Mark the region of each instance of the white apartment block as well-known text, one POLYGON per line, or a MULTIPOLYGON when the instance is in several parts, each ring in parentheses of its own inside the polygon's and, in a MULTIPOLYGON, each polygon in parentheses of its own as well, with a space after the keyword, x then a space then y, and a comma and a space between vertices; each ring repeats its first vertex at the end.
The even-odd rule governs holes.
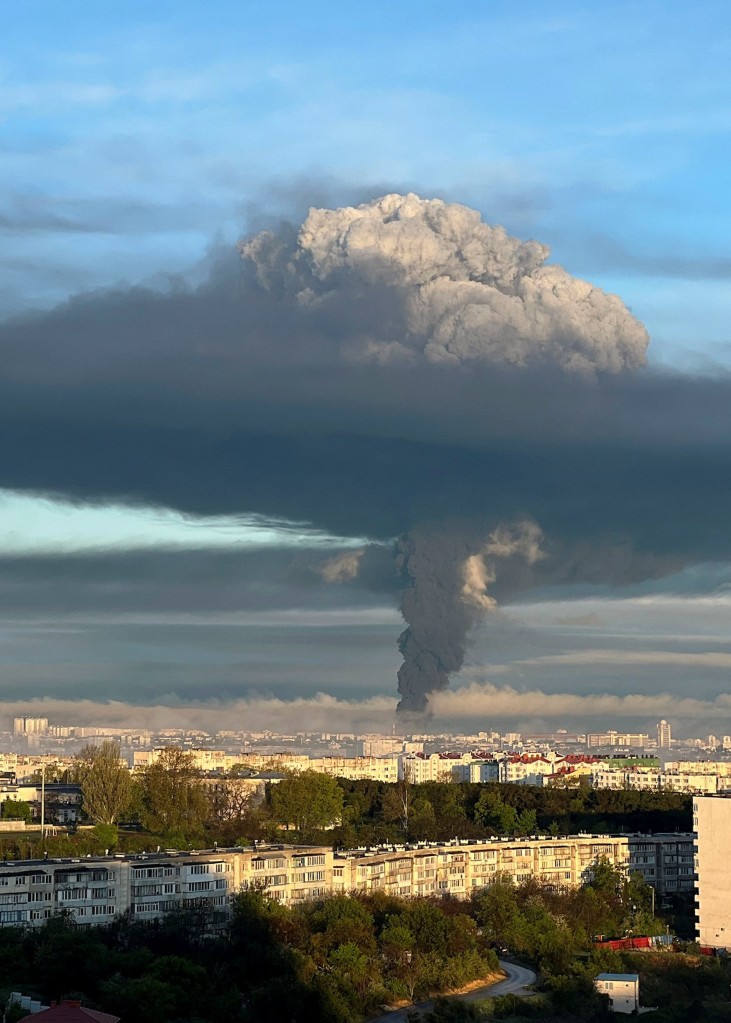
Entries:
POLYGON ((547 884, 563 887, 577 886, 589 878, 596 862, 603 858, 625 869, 630 858, 626 837, 580 835, 561 839, 540 838, 516 840, 460 841, 337 853, 326 847, 260 846, 256 848, 196 851, 0 863, 0 925, 37 926, 59 910, 68 910, 81 925, 105 922, 126 911, 136 919, 152 921, 171 909, 203 904, 222 917, 229 909, 231 896, 247 885, 260 886, 282 903, 295 904, 337 893, 380 890, 403 896, 446 894, 463 898, 506 872, 518 883, 534 877, 547 884))
POLYGON ((135 919, 151 920, 170 910, 188 905, 205 905, 219 913, 227 913, 232 894, 248 884, 260 884, 281 902, 295 903, 323 896, 332 890, 332 852, 329 848, 269 846, 255 849, 165 853, 63 860, 18 861, 0 864, 0 925, 38 925, 59 910, 68 910, 79 924, 106 923, 117 914, 129 911, 135 919))
POLYGON ((586 737, 587 747, 593 748, 606 746, 631 747, 645 748, 649 743, 649 735, 644 733, 622 733, 614 730, 610 730, 602 733, 588 733, 586 737))
POLYGON ((333 873, 333 891, 340 892, 377 890, 400 896, 419 896, 448 895, 464 898, 474 891, 489 884, 499 875, 507 874, 517 883, 533 878, 556 887, 575 887, 589 879, 594 865, 603 858, 623 868, 629 863, 628 839, 620 837, 582 835, 567 838, 495 839, 484 842, 468 840, 371 850, 355 850, 335 854, 333 873))
POLYGON ((728 853, 731 840, 731 798, 722 796, 698 796, 693 800, 694 829, 696 838, 695 863, 697 889, 696 896, 696 921, 698 941, 703 946, 716 948, 731 949, 731 860, 728 853))
POLYGON ((661 771, 651 768, 634 767, 627 769, 611 769, 601 764, 591 773, 591 783, 594 788, 621 790, 622 789, 632 789, 646 791, 671 791, 685 793, 700 793, 715 794, 719 789, 719 778, 715 775, 703 773, 685 773, 670 771, 661 771))
POLYGON ((399 766, 401 758, 395 755, 384 756, 328 757, 310 757, 306 755, 286 754, 244 754, 235 758, 237 763, 241 763, 254 770, 263 770, 302 772, 309 770, 351 780, 369 780, 385 782, 395 782, 399 780, 400 772, 399 766))
POLYGON ((476 759, 472 753, 457 754, 445 753, 418 754, 408 755, 401 758, 401 776, 416 784, 431 782, 448 782, 465 780, 469 779, 470 766, 476 759))

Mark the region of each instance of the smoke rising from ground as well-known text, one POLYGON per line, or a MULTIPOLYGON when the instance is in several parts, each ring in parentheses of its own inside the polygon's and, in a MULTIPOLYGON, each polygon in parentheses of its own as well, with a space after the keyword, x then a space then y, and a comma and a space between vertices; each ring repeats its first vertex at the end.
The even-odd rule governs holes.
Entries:
POLYGON ((470 631, 483 614, 494 610, 496 603, 486 588, 496 579, 496 560, 518 556, 532 563, 541 557, 539 529, 534 522, 524 521, 509 526, 501 524, 485 539, 475 535, 474 527, 460 522, 415 528, 397 541, 397 566, 404 585, 400 608, 407 625, 397 641, 404 661, 398 672, 398 690, 402 696, 397 709, 402 714, 421 714, 427 710, 430 695, 448 687, 450 677, 463 666, 470 631))
POLYGON ((345 293, 353 296, 373 293, 383 315, 364 321, 361 331, 341 340, 343 353, 358 360, 380 362, 424 360, 444 364, 476 363, 524 366, 551 362, 571 372, 616 372, 644 365, 648 336, 643 326, 630 314, 620 299, 571 276, 559 266, 545 264, 550 250, 536 241, 520 242, 500 228, 483 223, 478 212, 464 206, 393 193, 368 204, 335 210, 312 209, 296 236, 289 230, 262 233, 240 244, 241 255, 252 262, 260 285, 303 307, 326 309, 345 293), (397 290, 399 301, 388 301, 389 292, 397 290))

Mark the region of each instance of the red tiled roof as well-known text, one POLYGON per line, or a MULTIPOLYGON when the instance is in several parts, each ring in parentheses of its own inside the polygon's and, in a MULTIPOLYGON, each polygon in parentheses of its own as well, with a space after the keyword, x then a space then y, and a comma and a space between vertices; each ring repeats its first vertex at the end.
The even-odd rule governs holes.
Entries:
POLYGON ((87 1023, 91 1020, 101 1023, 119 1023, 120 1018, 104 1012, 81 1006, 79 1001, 66 1000, 54 1005, 34 1015, 32 1020, 41 1020, 45 1023, 87 1023))

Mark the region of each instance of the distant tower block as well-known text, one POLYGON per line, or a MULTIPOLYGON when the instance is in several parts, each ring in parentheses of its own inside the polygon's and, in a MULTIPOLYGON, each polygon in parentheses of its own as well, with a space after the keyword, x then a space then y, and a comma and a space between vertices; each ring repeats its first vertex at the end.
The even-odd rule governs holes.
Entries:
POLYGON ((669 749, 672 744, 671 725, 664 719, 657 724, 657 746, 661 749, 669 749))
POLYGON ((20 717, 14 718, 14 735, 18 736, 23 735, 42 735, 47 733, 48 729, 49 723, 47 718, 20 717))

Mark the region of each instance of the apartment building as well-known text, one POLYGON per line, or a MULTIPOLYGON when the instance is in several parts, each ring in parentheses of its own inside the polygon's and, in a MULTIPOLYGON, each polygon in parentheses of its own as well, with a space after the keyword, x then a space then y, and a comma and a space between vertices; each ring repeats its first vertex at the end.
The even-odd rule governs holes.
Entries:
POLYGON ((645 834, 628 835, 629 851, 629 869, 642 875, 645 881, 653 887, 658 896, 678 894, 692 890, 695 882, 694 869, 694 833, 645 834))
POLYGON ((444 753, 439 752, 430 754, 419 753, 401 757, 401 776, 416 784, 428 782, 447 782, 469 780, 470 765, 475 761, 476 757, 471 753, 444 753))
POLYGON ((400 757, 396 755, 385 756, 327 757, 310 757, 306 755, 284 754, 263 755, 259 754, 244 754, 237 758, 237 762, 242 763, 254 770, 268 769, 278 771, 285 771, 301 772, 309 770, 351 780, 370 780, 384 782, 396 782, 400 775, 400 757))
POLYGON ((463 898, 506 872, 518 883, 533 877, 555 886, 575 886, 585 881, 600 858, 625 868, 630 858, 626 837, 580 835, 561 839, 537 838, 516 840, 462 841, 333 853, 330 848, 276 845, 190 852, 170 851, 148 854, 0 863, 0 925, 39 926, 58 910, 66 910, 81 924, 103 923, 126 911, 138 920, 153 920, 175 908, 202 904, 221 916, 227 912, 232 895, 246 885, 261 886, 282 903, 295 904, 340 892, 380 890, 402 896, 450 895, 463 898))
POLYGON ((332 891, 332 850, 324 847, 294 847, 277 845, 246 849, 177 852, 77 859, 8 862, 0 865, 0 925, 38 925, 59 910, 67 910, 81 924, 103 923, 128 910, 135 919, 152 920, 173 909, 193 905, 204 905, 222 914, 228 911, 231 896, 243 886, 251 884, 265 886, 272 896, 285 903, 295 903, 320 897, 332 891))
POLYGON ((593 866, 604 857, 613 864, 625 867, 629 860, 628 841, 623 837, 581 835, 567 838, 495 839, 484 842, 469 840, 370 850, 354 850, 335 854, 333 869, 333 892, 378 890, 401 896, 419 896, 448 895, 465 898, 473 891, 490 883, 500 874, 508 874, 518 883, 533 878, 558 887, 575 887, 590 877, 593 866))
POLYGON ((608 746, 611 747, 615 746, 633 748, 645 748, 649 743, 649 735, 645 733, 624 733, 613 730, 600 733, 587 733, 586 740, 588 748, 595 748, 608 746))
POLYGON ((628 789, 647 791, 669 791, 687 793, 700 793, 715 794, 719 789, 719 779, 716 775, 704 773, 688 773, 673 771, 665 771, 639 766, 627 770, 609 769, 601 765, 591 773, 591 783, 594 788, 621 790, 628 789))
POLYGON ((697 796, 693 802, 693 813, 695 837, 696 905, 696 925, 698 940, 702 946, 731 950, 731 861, 728 852, 731 841, 731 796, 713 796, 697 796))

